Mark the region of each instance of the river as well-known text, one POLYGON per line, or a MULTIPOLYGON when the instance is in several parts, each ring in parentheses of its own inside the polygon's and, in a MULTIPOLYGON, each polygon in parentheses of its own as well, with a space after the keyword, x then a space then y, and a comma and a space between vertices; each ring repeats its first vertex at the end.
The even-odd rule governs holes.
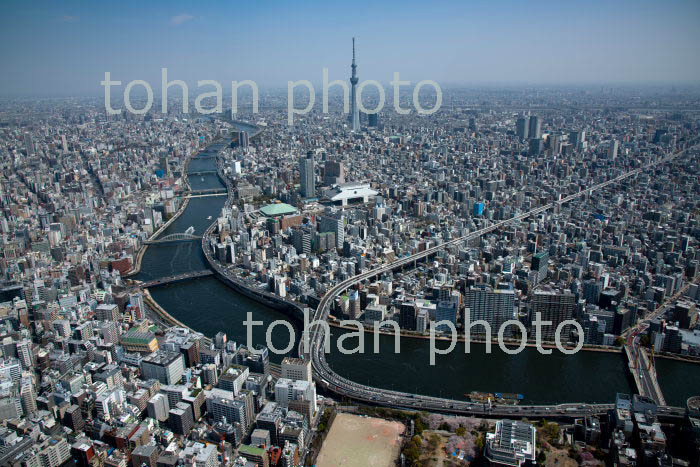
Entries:
MULTIPOLYGON (((394 354, 391 336, 381 336, 380 354, 372 354, 371 334, 365 336, 365 354, 344 355, 337 351, 337 338, 345 331, 333 329, 332 351, 328 356, 329 365, 339 374, 355 381, 379 387, 423 394, 461 399, 470 391, 511 392, 524 394, 528 403, 589 402, 612 402, 617 392, 634 393, 623 354, 583 351, 567 357, 555 350, 551 355, 542 355, 531 347, 516 356, 504 354, 495 345, 492 354, 485 354, 485 346, 473 343, 470 355, 465 355, 461 343, 450 355, 438 356, 435 367, 429 365, 428 341, 423 339, 402 338, 400 355, 394 354)), ((275 320, 287 320, 286 315, 257 303, 235 292, 213 276, 151 289, 152 297, 174 317, 194 329, 211 337, 219 331, 225 332, 229 339, 242 344, 246 344, 246 329, 243 324, 248 312, 264 325, 253 327, 253 343, 264 343, 267 326, 275 320)), ((134 278, 144 280, 207 268, 199 241, 192 242, 150 246, 143 257, 141 272, 134 278)), ((660 382, 669 404, 682 405, 689 394, 700 385, 700 365, 665 361, 659 364, 660 382), (687 373, 695 374, 694 384, 687 380, 687 373)), ((193 198, 183 214, 160 235, 183 232, 191 225, 200 235, 220 213, 226 197, 193 198)), ((192 189, 217 188, 223 186, 217 175, 190 176, 192 189)), ((215 170, 215 159, 195 159, 190 163, 189 172, 215 170)), ((271 336, 275 348, 284 348, 289 341, 288 331, 280 325, 271 336)), ((271 361, 279 362, 284 356, 271 354, 271 361)), ((354 347, 351 339, 343 344, 347 348, 354 347)), ((300 334, 299 323, 294 323, 298 339, 300 334)), ((201 155, 211 155, 205 150, 201 155)))

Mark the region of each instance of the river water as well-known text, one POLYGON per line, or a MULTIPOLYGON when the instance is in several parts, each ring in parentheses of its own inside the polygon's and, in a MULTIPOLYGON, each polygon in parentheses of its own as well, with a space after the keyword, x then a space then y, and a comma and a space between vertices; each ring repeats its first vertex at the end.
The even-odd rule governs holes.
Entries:
MULTIPOLYGON (((527 348, 517 356, 507 355, 494 346, 492 353, 486 354, 484 345, 472 344, 471 352, 467 356, 461 343, 452 353, 437 357, 436 366, 430 366, 428 341, 423 339, 402 338, 400 355, 393 352, 393 337, 380 336, 380 353, 374 355, 371 334, 365 335, 365 354, 343 355, 337 349, 336 340, 344 331, 335 328, 332 332, 332 351, 328 356, 329 365, 339 374, 352 380, 377 387, 459 399, 471 391, 523 393, 528 403, 587 402, 612 402, 617 392, 634 392, 623 354, 583 351, 567 357, 555 350, 551 355, 542 355, 532 348, 527 348)), ((264 343, 267 326, 275 320, 288 320, 287 316, 236 293, 213 276, 151 289, 152 297, 174 317, 194 329, 210 337, 220 331, 225 332, 229 339, 246 344, 246 329, 243 324, 248 312, 264 326, 253 326, 252 343, 264 343)), ((136 279, 144 280, 207 268, 199 241, 192 242, 150 246, 143 257, 142 269, 136 279)), ((688 396, 700 386, 700 365, 657 359, 660 383, 670 405, 683 405, 688 396)), ((184 231, 191 225, 200 235, 220 213, 226 197, 193 198, 185 211, 162 235, 184 231)), ((218 188, 223 186, 215 174, 190 176, 192 189, 218 188)), ((272 344, 280 350, 289 343, 289 334, 285 327, 277 326, 272 334, 272 344)), ((215 159, 195 159, 190 163, 189 172, 215 170, 215 159)), ((353 348, 357 339, 344 341, 345 348, 353 348)), ((284 356, 271 354, 271 361, 279 362, 284 356)), ((299 323, 294 323, 298 342, 300 331, 299 323)), ((201 155, 211 155, 205 150, 201 155)))

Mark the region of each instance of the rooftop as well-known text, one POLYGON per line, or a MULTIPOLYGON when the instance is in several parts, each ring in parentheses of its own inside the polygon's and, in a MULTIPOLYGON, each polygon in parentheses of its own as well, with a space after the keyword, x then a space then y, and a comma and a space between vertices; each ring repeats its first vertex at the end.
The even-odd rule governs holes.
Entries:
POLYGON ((273 203, 260 208, 260 212, 266 216, 271 217, 297 213, 299 211, 294 207, 285 203, 273 203))

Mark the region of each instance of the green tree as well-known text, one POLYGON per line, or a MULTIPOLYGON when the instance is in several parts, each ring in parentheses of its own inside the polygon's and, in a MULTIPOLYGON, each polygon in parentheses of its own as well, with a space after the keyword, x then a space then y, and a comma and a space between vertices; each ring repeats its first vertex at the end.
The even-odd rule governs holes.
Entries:
POLYGON ((421 417, 417 417, 414 424, 415 429, 415 433, 420 434, 424 431, 426 427, 424 422, 422 418, 421 417))
POLYGON ((540 451, 537 456, 537 463, 540 464, 544 464, 546 460, 546 455, 544 451, 540 451))
POLYGON ((560 433, 560 426, 556 423, 552 422, 550 423, 545 423, 543 428, 543 432, 547 438, 550 442, 554 442, 558 441, 560 433))

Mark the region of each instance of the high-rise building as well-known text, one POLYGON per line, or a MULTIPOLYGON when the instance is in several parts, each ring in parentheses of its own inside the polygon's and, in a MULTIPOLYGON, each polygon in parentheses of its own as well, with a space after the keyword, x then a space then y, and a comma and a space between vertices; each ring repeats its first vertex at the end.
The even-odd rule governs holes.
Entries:
POLYGON ((418 311, 416 318, 416 331, 420 333, 424 333, 426 331, 430 318, 427 310, 422 309, 418 311))
POLYGON ((22 373, 22 368, 20 363, 17 359, 13 358, 8 359, 0 360, 0 379, 11 380, 14 384, 20 381, 22 373))
POLYGON ((368 117, 368 126, 371 127, 378 127, 379 125, 379 117, 377 113, 373 113, 375 114, 369 114, 368 117))
POLYGON ((516 122, 516 134, 519 138, 523 140, 527 140, 529 136, 529 127, 528 118, 524 116, 519 116, 516 122))
POLYGON ((238 139, 239 147, 243 148, 247 148, 249 144, 249 136, 247 131, 240 131, 238 134, 238 139))
POLYGON ((312 151, 308 151, 305 157, 301 158, 299 163, 300 177, 300 189, 301 193, 304 198, 313 198, 315 195, 315 180, 314 157, 312 151))
POLYGON ((143 295, 138 292, 137 293, 133 293, 129 295, 129 301, 132 308, 132 315, 135 320, 141 320, 145 318, 145 308, 143 299, 143 295))
POLYGON ((187 435, 193 426, 194 424, 194 418, 191 406, 184 402, 178 402, 176 406, 169 411, 169 426, 174 433, 181 435, 187 435))
POLYGON ((529 150, 528 154, 532 156, 536 156, 542 154, 544 147, 544 142, 542 138, 531 138, 529 141, 529 150))
POLYGON ((247 429, 253 422, 252 414, 253 408, 253 403, 250 391, 245 391, 235 397, 233 392, 215 388, 209 391, 206 401, 207 411, 212 420, 219 422, 225 420, 229 423, 237 422, 247 429))
POLYGON ((542 137, 541 126, 541 120, 539 116, 530 116, 529 122, 528 137, 531 139, 538 139, 542 137))
POLYGON ((250 371, 249 368, 241 365, 233 365, 224 372, 219 379, 218 387, 227 391, 232 391, 234 395, 238 395, 242 389, 250 371))
POLYGON ((601 282, 593 279, 583 282, 583 297, 586 301, 586 303, 596 305, 599 303, 600 298, 603 287, 601 282))
MULTIPOLYGON (((457 319, 457 315, 458 307, 457 303, 450 301, 439 301, 436 307, 436 321, 447 321, 451 322, 456 325, 457 319)), ((440 324, 436 326, 436 330, 441 331, 448 331, 449 329, 448 324, 440 324)))
POLYGON ((24 136, 25 149, 27 153, 27 155, 33 155, 34 153, 34 145, 31 134, 29 133, 25 133, 24 136))
POLYGON ((619 142, 616 140, 611 140, 610 143, 608 150, 608 157, 611 159, 616 159, 618 154, 619 142))
POLYGON ((27 339, 20 340, 16 344, 16 349, 17 357, 22 365, 23 369, 31 369, 33 365, 33 358, 32 345, 31 341, 27 339))
POLYGON ((357 100, 357 95, 356 90, 358 82, 358 79, 356 71, 357 67, 355 59, 355 39, 353 36, 353 55, 351 67, 351 76, 350 80, 351 84, 351 123, 352 131, 356 132, 360 130, 360 125, 359 110, 357 100))
MULTIPOLYGON (((536 313, 540 313, 542 321, 552 321, 551 325, 542 326, 542 339, 547 340, 554 340, 557 326, 564 321, 572 319, 575 302, 575 296, 569 292, 560 292, 549 290, 539 290, 534 292, 532 300, 532 317, 535 318, 536 313)), ((569 325, 566 325, 559 335, 563 343, 567 341, 571 330, 569 325)))
POLYGON ((414 302, 407 302, 401 304, 400 309, 400 328, 408 330, 416 330, 417 312, 417 308, 414 302))
POLYGON ((309 255, 311 251, 311 241, 312 237, 310 232, 303 228, 297 228, 292 231, 292 243, 298 254, 304 254, 309 255))
POLYGON ((312 374, 311 361, 297 358, 285 357, 281 364, 281 377, 292 380, 304 380, 302 381, 312 382, 312 374))
POLYGON ((549 254, 545 251, 543 251, 533 255, 531 263, 531 270, 537 272, 537 277, 536 282, 538 283, 545 279, 547 275, 548 269, 549 254))
POLYGON ((36 398, 37 396, 33 385, 32 378, 26 376, 21 379, 20 390, 20 398, 23 410, 26 416, 37 411, 37 403, 36 398))
POLYGON ((75 432, 79 432, 83 430, 85 424, 80 407, 77 405, 73 404, 66 409, 63 419, 62 424, 66 426, 75 432))
POLYGON ((184 359, 182 354, 175 352, 160 351, 148 356, 142 360, 141 365, 142 374, 144 379, 157 379, 163 384, 170 385, 178 383, 184 374, 184 359))
POLYGON ((325 185, 332 185, 341 184, 345 183, 345 168, 342 162, 334 161, 326 161, 324 167, 324 173, 323 180, 325 185))
MULTIPOLYGON (((514 308, 515 294, 513 290, 494 290, 486 286, 474 286, 469 288, 466 292, 465 300, 466 306, 469 310, 470 322, 481 320, 486 321, 491 327, 493 333, 497 332, 504 322, 514 318, 514 308)), ((472 333, 478 333, 484 329, 480 326, 474 326, 472 333)))
POLYGON ((581 130, 577 131, 571 131, 569 134, 569 141, 574 147, 578 149, 581 144, 585 141, 585 131, 581 130))
POLYGON ((316 413, 316 392, 314 383, 312 382, 301 380, 294 381, 286 378, 280 378, 275 385, 275 399, 278 404, 283 407, 288 407, 291 401, 307 401, 311 404, 312 413, 316 413))
POLYGON ((328 215, 324 215, 319 218, 319 232, 323 233, 326 232, 331 232, 335 234, 336 248, 342 248, 345 237, 344 227, 345 221, 342 214, 332 214, 328 215))
POLYGON ((155 395, 148 401, 147 406, 147 412, 149 417, 159 421, 163 422, 167 420, 170 409, 168 398, 165 394, 159 394, 161 393, 155 395))
POLYGON ((349 319, 356 319, 360 316, 361 312, 361 304, 362 306, 360 295, 357 290, 352 290, 350 293, 348 315, 349 319))

